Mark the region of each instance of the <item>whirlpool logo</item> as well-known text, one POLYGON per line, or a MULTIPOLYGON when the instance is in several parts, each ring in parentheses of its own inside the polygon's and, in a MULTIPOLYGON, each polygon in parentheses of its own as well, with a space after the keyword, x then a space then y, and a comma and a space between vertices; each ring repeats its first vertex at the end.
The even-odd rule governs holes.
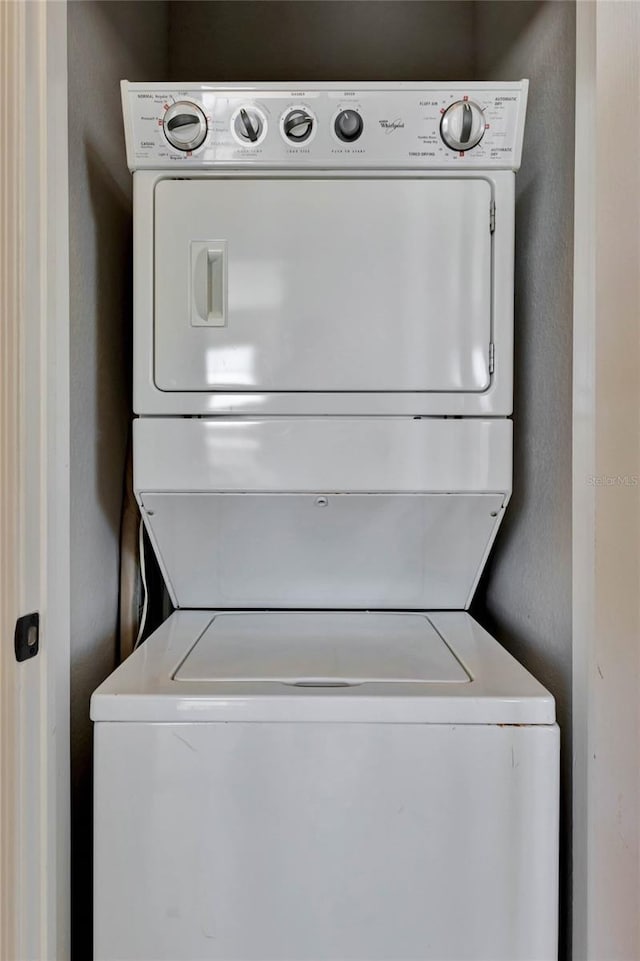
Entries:
POLYGON ((389 120, 385 119, 379 120, 379 124, 386 134, 390 134, 399 129, 403 129, 405 125, 404 121, 400 118, 393 120, 389 120))

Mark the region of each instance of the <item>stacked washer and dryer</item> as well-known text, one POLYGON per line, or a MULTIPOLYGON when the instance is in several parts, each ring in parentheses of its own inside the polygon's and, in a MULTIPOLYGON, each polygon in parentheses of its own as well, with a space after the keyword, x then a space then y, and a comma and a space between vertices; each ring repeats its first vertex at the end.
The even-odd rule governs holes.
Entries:
POLYGON ((95 959, 109 961, 551 961, 557 950, 558 738, 553 697, 466 613, 512 493, 514 174, 520 165, 527 91, 527 81, 489 84, 122 84, 128 163, 134 174, 134 491, 176 612, 95 692, 95 959))

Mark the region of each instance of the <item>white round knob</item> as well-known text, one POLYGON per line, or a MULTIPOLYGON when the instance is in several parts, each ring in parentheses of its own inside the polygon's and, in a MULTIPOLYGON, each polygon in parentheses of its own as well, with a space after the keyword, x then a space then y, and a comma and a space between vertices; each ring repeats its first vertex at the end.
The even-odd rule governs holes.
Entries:
POLYGON ((232 116, 232 129, 236 138, 240 143, 250 145, 254 144, 257 145, 265 138, 263 136, 266 130, 266 121, 262 113, 255 108, 249 106, 242 107, 232 116))
POLYGON ((174 148, 187 152, 195 150, 203 143, 207 135, 207 120, 201 108, 191 101, 178 101, 169 106, 164 115, 163 126, 165 137, 174 148))
POLYGON ((481 140, 485 131, 485 120, 482 108, 473 101, 461 100, 453 103, 447 108, 442 116, 440 127, 441 136, 446 146, 455 151, 467 151, 476 146, 481 140))

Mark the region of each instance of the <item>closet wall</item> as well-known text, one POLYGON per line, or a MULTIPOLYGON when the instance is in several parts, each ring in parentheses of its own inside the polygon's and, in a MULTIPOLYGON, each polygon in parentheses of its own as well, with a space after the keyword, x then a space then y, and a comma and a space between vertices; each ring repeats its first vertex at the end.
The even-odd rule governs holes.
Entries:
POLYGON ((473 2, 466 0, 333 0, 176 0, 170 3, 169 65, 172 79, 229 81, 306 79, 310 80, 433 79, 471 79, 474 74, 473 2))
POLYGON ((70 302, 71 530, 71 617, 72 953, 76 961, 92 958, 91 933, 92 829, 91 754, 92 728, 88 717, 91 691, 115 668, 117 648, 119 553, 119 535, 126 447, 131 414, 131 178, 125 163, 119 87, 120 79, 160 78, 167 75, 168 9, 166 2, 80 2, 68 2, 70 302))
MULTIPOLYGON (((574 2, 485 2, 475 4, 475 41, 477 77, 484 79, 530 78, 530 89, 522 167, 516 178, 515 381, 514 408, 514 493, 472 612, 555 695, 562 736, 561 916, 563 936, 570 937, 571 737, 572 626, 571 523, 572 486, 572 342, 575 7, 574 2)), ((569 944, 562 943, 560 957, 569 957, 569 944)))
MULTIPOLYGON (((450 0, 193 0, 70 1, 69 6, 70 233, 71 237, 72 629, 73 928, 75 960, 91 957, 91 727, 88 717, 90 693, 115 665, 117 647, 118 543, 131 391, 131 177, 125 165, 118 80, 316 80, 531 79, 523 168, 518 175, 517 242, 515 445, 514 496, 474 606, 474 613, 557 697, 563 736, 564 798, 568 809, 570 762, 571 604, 571 331, 573 155, 574 3, 570 0, 543 2, 450 0)), ((565 860, 563 875, 566 891, 568 864, 565 860)))

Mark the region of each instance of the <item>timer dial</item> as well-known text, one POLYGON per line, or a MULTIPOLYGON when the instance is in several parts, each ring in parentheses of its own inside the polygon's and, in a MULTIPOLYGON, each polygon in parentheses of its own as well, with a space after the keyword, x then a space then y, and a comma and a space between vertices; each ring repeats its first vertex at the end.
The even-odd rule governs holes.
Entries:
POLYGON ((175 148, 182 151, 192 151, 201 146, 207 135, 207 120, 201 108, 196 104, 190 101, 178 101, 169 106, 164 115, 163 128, 166 139, 175 148))
POLYGON ((453 103, 447 108, 442 116, 440 127, 440 132, 442 139, 446 146, 455 151, 465 151, 470 150, 479 144, 485 132, 485 120, 482 108, 473 101, 461 100, 453 103))

